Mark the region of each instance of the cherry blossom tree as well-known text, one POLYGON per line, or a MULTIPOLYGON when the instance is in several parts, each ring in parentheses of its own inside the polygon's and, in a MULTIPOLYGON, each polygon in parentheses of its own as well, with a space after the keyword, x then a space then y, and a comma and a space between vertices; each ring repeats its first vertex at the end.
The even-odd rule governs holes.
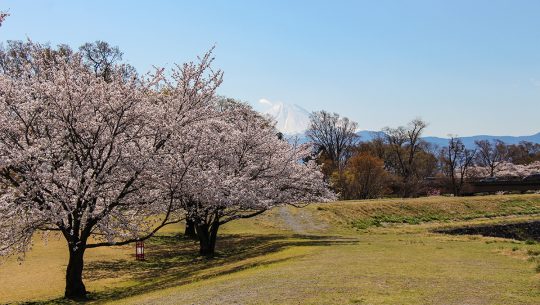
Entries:
POLYGON ((10 14, 2 11, 0 11, 0 26, 1 28, 2 24, 4 21, 9 15, 10 14))
POLYGON ((211 54, 207 54, 196 63, 187 63, 174 69, 169 77, 163 77, 163 70, 139 79, 134 73, 127 79, 122 66, 111 67, 107 81, 89 69, 80 53, 63 52, 29 42, 26 47, 27 52, 15 60, 8 61, 0 76, 0 255, 23 253, 29 249, 36 231, 59 231, 68 243, 69 258, 66 273, 65 296, 72 299, 83 298, 88 294, 82 280, 85 249, 124 244, 150 237, 162 227, 182 220, 176 211, 180 206, 179 184, 186 165, 175 167, 173 160, 181 160, 183 151, 177 151, 179 146, 188 144, 179 140, 185 133, 189 133, 193 124, 203 121, 211 108, 211 100, 222 79, 222 72, 210 70, 211 54))
POLYGON ((214 254, 218 231, 221 225, 239 219, 256 216, 278 205, 287 204, 298 205, 331 200, 335 197, 329 190, 317 165, 312 160, 305 164, 301 161, 312 153, 311 145, 292 144, 278 137, 278 133, 271 122, 244 104, 227 101, 217 106, 219 115, 204 128, 206 134, 200 144, 202 148, 195 161, 195 166, 188 174, 184 203, 184 207, 194 223, 197 236, 200 243, 200 255, 210 256, 214 254))
MULTIPOLYGON (((524 178, 528 176, 536 174, 540 174, 540 161, 536 161, 529 164, 514 164, 510 162, 502 162, 498 165, 493 177, 506 178, 524 178)), ((476 166, 470 169, 472 170, 467 174, 467 178, 481 178, 491 176, 491 167, 488 166, 484 167, 480 166, 476 166)))

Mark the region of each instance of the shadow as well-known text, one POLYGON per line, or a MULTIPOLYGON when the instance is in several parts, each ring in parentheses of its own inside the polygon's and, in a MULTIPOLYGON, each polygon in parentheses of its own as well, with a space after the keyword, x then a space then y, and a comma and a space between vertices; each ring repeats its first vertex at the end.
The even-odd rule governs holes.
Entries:
MULTIPOLYGON (((302 255, 291 256, 284 258, 269 258, 265 255, 279 252, 291 247, 314 246, 349 245, 358 244, 358 239, 333 236, 299 235, 287 235, 276 234, 272 235, 224 235, 219 237, 217 245, 218 253, 212 258, 205 258, 198 255, 198 242, 177 236, 155 236, 146 242, 145 252, 146 260, 142 261, 129 260, 99 261, 88 263, 85 267, 84 276, 86 281, 91 281, 108 278, 126 278, 137 283, 127 287, 120 287, 101 292, 89 293, 88 302, 99 303, 138 295, 166 288, 184 285, 189 283, 236 272, 260 266, 269 265, 301 257, 302 255)), ((75 304, 68 300, 60 298, 43 302, 24 303, 27 304, 75 304)))
POLYGON ((485 236, 506 238, 524 241, 532 241, 540 242, 540 221, 530 221, 526 222, 505 224, 499 224, 479 226, 469 226, 457 228, 436 230, 433 232, 456 235, 481 235, 485 236))

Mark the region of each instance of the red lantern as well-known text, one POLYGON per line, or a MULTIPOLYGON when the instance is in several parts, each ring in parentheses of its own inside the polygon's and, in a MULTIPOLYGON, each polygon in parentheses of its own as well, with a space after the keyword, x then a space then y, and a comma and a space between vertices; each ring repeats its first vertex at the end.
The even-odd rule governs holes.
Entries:
POLYGON ((136 244, 136 250, 135 257, 136 255, 136 260, 144 260, 144 242, 142 241, 137 241, 136 244))

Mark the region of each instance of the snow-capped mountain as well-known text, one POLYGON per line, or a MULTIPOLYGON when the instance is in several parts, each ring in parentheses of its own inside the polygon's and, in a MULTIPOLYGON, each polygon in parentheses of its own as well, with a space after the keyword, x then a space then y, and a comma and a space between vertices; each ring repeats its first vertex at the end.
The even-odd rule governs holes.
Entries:
MULTIPOLYGON (((260 112, 269 116, 276 121, 276 128, 285 135, 294 136, 298 136, 301 142, 309 141, 305 134, 310 122, 309 118, 310 112, 297 105, 280 102, 273 102, 266 99, 261 99, 257 108, 262 108, 260 112)), ((483 135, 464 137, 460 137, 467 148, 475 148, 475 140, 492 140, 497 139, 501 140, 507 144, 517 144, 522 141, 526 141, 534 143, 540 143, 540 133, 528 136, 503 136, 483 135)), ((360 130, 356 133, 360 136, 360 141, 371 141, 374 137, 384 135, 381 131, 374 131, 360 130)), ((448 144, 448 138, 428 136, 422 138, 426 141, 441 147, 448 144)))
POLYGON ((309 118, 310 112, 297 105, 280 102, 272 102, 266 99, 261 99, 259 102, 264 109, 262 113, 267 115, 276 121, 276 128, 281 132, 288 135, 303 134, 309 126, 309 118))

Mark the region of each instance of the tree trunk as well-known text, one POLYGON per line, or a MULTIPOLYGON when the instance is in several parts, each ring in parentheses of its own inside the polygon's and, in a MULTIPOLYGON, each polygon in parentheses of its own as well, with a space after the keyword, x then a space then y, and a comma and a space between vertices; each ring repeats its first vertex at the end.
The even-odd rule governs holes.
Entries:
POLYGON ((184 236, 186 238, 197 240, 197 235, 195 226, 195 222, 192 219, 188 218, 186 220, 184 236))
POLYGON ((66 273, 66 278, 65 297, 70 299, 77 300, 85 299, 87 292, 84 284, 82 280, 82 275, 84 264, 83 258, 85 249, 81 247, 76 250, 73 250, 70 244, 70 255, 66 273))
POLYGON ((197 235, 199 239, 200 245, 200 255, 203 256, 210 257, 214 256, 215 252, 215 248, 219 226, 219 222, 214 222, 210 226, 207 224, 197 225, 196 228, 197 235))
POLYGON ((409 198, 413 197, 413 193, 414 183, 411 178, 405 178, 401 186, 402 187, 401 192, 401 197, 404 198, 409 198))
POLYGON ((495 171, 494 173, 495 169, 495 166, 491 165, 490 166, 490 177, 495 177, 495 171))

